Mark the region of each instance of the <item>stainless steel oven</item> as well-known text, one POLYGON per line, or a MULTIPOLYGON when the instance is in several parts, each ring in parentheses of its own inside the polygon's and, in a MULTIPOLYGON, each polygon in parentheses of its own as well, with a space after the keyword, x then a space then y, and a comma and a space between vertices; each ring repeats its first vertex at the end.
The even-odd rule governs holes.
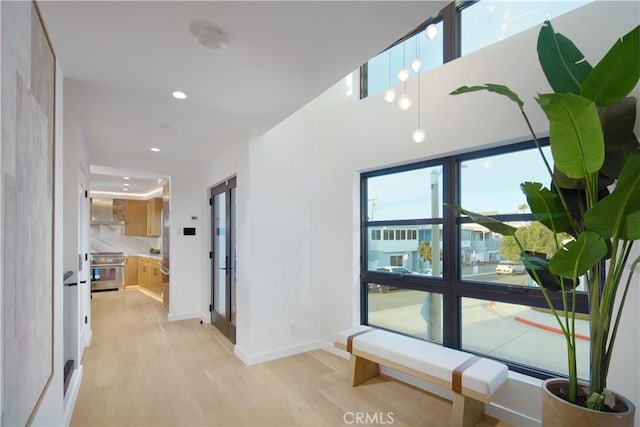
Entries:
POLYGON ((123 289, 124 285, 124 273, 125 257, 122 252, 105 252, 101 253, 91 253, 91 290, 123 289))

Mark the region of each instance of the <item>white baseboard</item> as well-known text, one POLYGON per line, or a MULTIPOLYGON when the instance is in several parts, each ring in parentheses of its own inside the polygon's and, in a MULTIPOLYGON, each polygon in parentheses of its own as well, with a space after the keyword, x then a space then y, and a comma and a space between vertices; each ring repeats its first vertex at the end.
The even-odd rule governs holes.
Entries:
POLYGON ((485 413, 495 418, 519 427, 541 427, 541 421, 520 413, 516 412, 512 409, 501 406, 493 403, 485 404, 485 413))
POLYGON ((92 330, 86 326, 82 329, 80 341, 84 349, 90 346, 92 341, 92 330))
POLYGON ((75 369, 69 384, 66 395, 64 399, 64 425, 69 427, 71 420, 72 416, 78 396, 83 375, 83 366, 79 365, 77 369, 75 369))
POLYGON ((200 316, 201 317, 199 312, 189 312, 185 313, 169 313, 168 316, 168 321, 172 322, 175 321, 185 320, 192 319, 200 319, 200 316))
POLYGON ((347 351, 336 348, 332 343, 328 343, 328 342, 324 341, 320 342, 320 348, 323 350, 345 359, 349 359, 350 355, 347 351))
POLYGON ((247 355, 236 346, 234 353, 247 365, 253 365, 289 356, 322 348, 321 342, 317 341, 307 343, 293 346, 271 351, 251 355, 247 355))
POLYGON ((200 315, 200 319, 204 324, 208 324, 211 323, 211 313, 205 313, 201 312, 200 315))

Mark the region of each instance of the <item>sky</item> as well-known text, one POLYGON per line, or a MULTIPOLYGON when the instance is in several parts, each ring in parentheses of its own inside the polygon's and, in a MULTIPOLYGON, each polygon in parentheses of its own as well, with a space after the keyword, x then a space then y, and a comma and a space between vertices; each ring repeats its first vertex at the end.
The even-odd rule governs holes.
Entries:
MULTIPOLYGON (((545 20, 554 18, 589 2, 589 0, 577 1, 483 1, 462 10, 461 25, 463 29, 461 44, 462 56, 535 26, 540 26, 545 20)), ((442 64, 443 55, 442 36, 443 31, 441 22, 437 24, 438 32, 434 39, 427 38, 424 31, 368 61, 368 95, 370 96, 398 83, 397 74, 402 66, 409 67, 418 52, 424 63, 420 73, 436 67, 442 64)), ((406 89, 408 93, 415 92, 415 86, 409 79, 406 89)), ((412 71, 410 79, 418 74, 412 71)), ((404 87, 400 86, 399 90, 404 91, 404 87)))
MULTIPOLYGON (((520 188, 520 184, 527 181, 539 182, 548 188, 550 178, 537 150, 529 150, 463 162, 461 166, 461 204, 465 209, 477 212, 496 212, 501 214, 520 213, 518 206, 526 202, 526 198, 520 188)), ((442 216, 442 176, 440 166, 368 178, 368 213, 371 220, 387 220, 432 218, 432 175, 436 173, 439 205, 437 218, 442 216)), ((546 147, 544 151, 547 158, 551 162, 550 148, 546 147)))

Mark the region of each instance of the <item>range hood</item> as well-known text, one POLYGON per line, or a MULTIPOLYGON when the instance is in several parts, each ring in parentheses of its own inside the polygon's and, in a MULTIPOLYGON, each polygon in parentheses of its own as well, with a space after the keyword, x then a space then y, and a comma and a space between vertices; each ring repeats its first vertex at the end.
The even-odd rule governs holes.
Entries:
POLYGON ((95 198, 91 198, 91 224, 124 224, 124 215, 125 201, 121 199, 95 198))

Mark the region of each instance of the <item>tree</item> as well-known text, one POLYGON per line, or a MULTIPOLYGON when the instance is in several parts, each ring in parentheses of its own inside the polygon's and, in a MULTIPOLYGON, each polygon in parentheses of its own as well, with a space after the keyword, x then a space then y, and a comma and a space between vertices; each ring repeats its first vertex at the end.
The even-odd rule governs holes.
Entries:
POLYGON ((418 246, 418 251, 423 260, 431 263, 432 259, 432 249, 428 241, 421 241, 419 247, 418 246))
MULTIPOLYGON (((419 247, 418 246, 418 251, 423 260, 427 262, 432 263, 432 249, 429 242, 427 241, 421 241, 419 247)), ((442 261, 443 257, 443 253, 442 248, 439 252, 439 260, 442 261)))
MULTIPOLYGON (((555 254, 556 250, 555 239, 553 232, 539 222, 533 222, 528 226, 519 228, 515 233, 525 250, 545 253, 549 257, 555 254)), ((512 236, 505 236, 500 249, 500 255, 511 261, 520 262, 520 256, 521 250, 512 236)), ((561 233, 557 235, 559 243, 571 237, 565 233, 561 233)))
POLYGON ((518 210, 519 210, 524 214, 528 208, 528 205, 525 203, 518 205, 518 210))

